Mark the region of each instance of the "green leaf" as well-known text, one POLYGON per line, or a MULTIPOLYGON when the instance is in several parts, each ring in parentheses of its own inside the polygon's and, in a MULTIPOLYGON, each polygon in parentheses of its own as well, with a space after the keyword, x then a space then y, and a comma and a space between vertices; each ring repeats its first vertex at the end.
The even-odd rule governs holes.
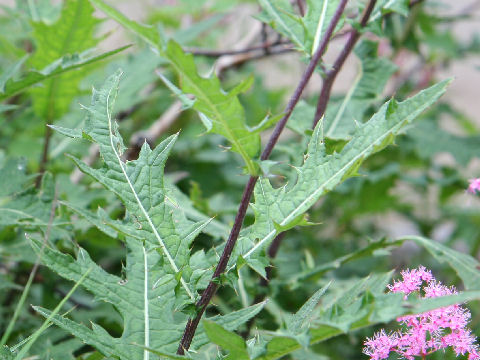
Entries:
POLYGON ((291 3, 287 0, 258 0, 264 12, 257 17, 262 21, 267 23, 281 34, 290 39, 295 46, 300 49, 305 49, 303 29, 299 16, 294 13, 291 3))
POLYGON ((54 218, 50 223, 52 207, 52 202, 54 197, 55 187, 52 174, 47 173, 43 176, 39 190, 32 187, 21 190, 22 184, 28 183, 31 177, 26 176, 23 172, 25 168, 24 162, 9 161, 5 168, 1 169, 0 174, 0 187, 3 187, 4 191, 0 191, 0 225, 6 226, 13 225, 23 226, 33 228, 41 227, 45 229, 49 226, 57 226, 69 223, 54 218), (13 166, 19 171, 16 173, 11 170, 13 166))
POLYGON ((29 57, 25 56, 24 56, 9 68, 3 72, 0 76, 0 93, 4 93, 5 92, 5 88, 6 82, 10 79, 14 77, 14 76, 19 70, 27 59, 29 57))
POLYGON ((75 291, 77 288, 90 273, 91 269, 87 269, 84 273, 78 280, 69 292, 65 296, 50 314, 46 318, 41 327, 34 332, 28 342, 22 346, 19 352, 15 355, 15 360, 22 360, 27 353, 33 344, 40 336, 50 325, 52 318, 56 316, 63 306, 75 291))
MULTIPOLYGON (((303 20, 305 35, 305 45, 306 51, 313 55, 317 49, 322 39, 323 38, 339 4, 340 0, 307 0, 307 10, 305 16, 302 20, 303 20)), ((339 21, 335 29, 337 32, 343 25, 343 21, 339 21)))
POLYGON ((219 79, 213 74, 206 78, 199 76, 192 54, 185 54, 179 44, 170 40, 162 55, 168 59, 170 64, 180 77, 181 86, 183 93, 190 94, 196 98, 193 107, 199 114, 207 130, 221 135, 228 139, 232 145, 231 149, 241 155, 250 174, 254 174, 258 171, 252 158, 258 155, 260 148, 260 140, 259 129, 251 132, 246 123, 245 112, 237 97, 237 93, 246 89, 244 82, 230 92, 225 92, 221 87, 219 79))
POLYGON ((288 316, 286 320, 286 331, 279 332, 286 335, 285 336, 296 340, 303 348, 307 348, 310 342, 310 338, 308 331, 311 322, 314 315, 314 311, 320 300, 331 284, 331 282, 314 293, 296 313, 288 316))
POLYGON ((103 0, 90 0, 90 2, 94 4, 94 6, 102 11, 106 14, 111 18, 139 36, 146 41, 151 45, 157 48, 161 48, 162 40, 160 36, 158 31, 154 27, 141 24, 135 21, 129 19, 124 15, 110 6, 106 4, 103 0))
POLYGON ((7 346, 4 346, 0 347, 0 356, 2 360, 14 360, 15 358, 15 357, 14 353, 11 352, 7 346))
POLYGON ((307 271, 296 274, 292 277, 291 284, 294 286, 299 286, 298 282, 320 277, 322 275, 326 272, 337 269, 348 262, 367 257, 373 257, 375 252, 382 249, 398 246, 402 244, 404 240, 396 240, 394 241, 384 238, 378 241, 373 241, 367 246, 349 254, 341 256, 335 260, 323 263, 307 271))
POLYGON ((221 326, 212 321, 204 320, 203 322, 203 326, 208 337, 210 341, 218 345, 224 349, 229 351, 229 355, 224 359, 231 359, 246 360, 250 359, 244 339, 240 336, 236 334, 225 329, 221 326))
MULTIPOLYGON (((178 88, 172 83, 160 72, 156 72, 156 73, 164 83, 178 98, 182 104, 182 110, 188 109, 192 107, 196 101, 192 99, 185 94, 178 88)), ((212 128, 207 128, 208 131, 212 128)))
POLYGON ((427 121, 431 119, 426 119, 415 126, 415 130, 409 134, 409 138, 413 140, 415 150, 419 157, 426 160, 430 160, 438 153, 448 152, 453 155, 456 162, 461 165, 465 166, 480 153, 480 136, 460 136, 454 135, 442 129, 432 121, 427 121))
POLYGON ((391 75, 397 70, 396 66, 386 58, 378 58, 377 53, 378 43, 369 40, 365 40, 355 47, 355 53, 361 62, 361 66, 355 80, 342 101, 330 104, 325 115, 324 122, 324 132, 326 137, 333 139, 349 139, 352 133, 355 129, 358 121, 362 122, 365 113, 369 106, 378 99, 391 75))
POLYGON ((237 97, 238 93, 245 90, 251 82, 250 78, 243 82, 230 92, 225 92, 221 87, 220 80, 213 74, 206 78, 199 76, 192 54, 185 54, 181 47, 175 41, 171 40, 165 45, 155 29, 137 23, 130 20, 121 13, 100 0, 91 0, 92 3, 110 17, 154 46, 161 56, 167 59, 171 66, 180 77, 182 93, 169 81, 167 81, 168 86, 173 89, 175 93, 181 97, 185 106, 193 105, 184 95, 189 93, 195 97, 193 107, 198 113, 207 130, 221 135, 228 139, 232 145, 231 150, 240 154, 245 162, 249 174, 257 174, 259 169, 252 158, 258 155, 260 148, 260 132, 264 127, 250 129, 246 123, 245 112, 237 97))
POLYGON ((72 138, 76 138, 78 139, 82 137, 82 131, 79 129, 72 129, 59 126, 52 125, 48 125, 50 128, 65 136, 72 138))
MULTIPOLYGON (((191 223, 183 215, 177 220, 173 214, 174 203, 169 203, 163 183, 163 169, 169 153, 178 135, 170 136, 153 150, 145 143, 142 147, 138 160, 125 163, 122 158, 124 149, 123 140, 119 134, 117 125, 112 117, 114 103, 121 72, 119 71, 107 79, 103 88, 99 91, 94 90, 92 106, 85 109, 89 112, 85 123, 84 136, 99 145, 100 153, 107 167, 100 169, 92 169, 76 158, 72 158, 79 168, 84 172, 90 175, 119 197, 125 205, 128 212, 138 224, 132 224, 128 231, 134 234, 140 232, 149 246, 159 246, 166 262, 175 274, 179 273, 181 267, 178 263, 187 264, 190 243, 207 223, 191 223)), ((182 277, 179 281, 190 298, 194 301, 194 295, 185 281, 182 277)))
MULTIPOLYGON (((306 15, 302 17, 295 13, 290 2, 286 0, 258 0, 264 12, 257 16, 260 20, 268 24, 277 31, 292 41, 293 44, 301 51, 310 56, 316 51, 332 19, 339 4, 339 0, 308 0, 306 15)), ((340 21, 337 25, 335 31, 339 30, 342 26, 344 22, 340 21)))
POLYGON ((300 135, 308 135, 310 137, 312 133, 312 120, 314 117, 315 111, 315 107, 309 104, 305 100, 300 100, 296 107, 295 107, 289 120, 287 123, 287 127, 300 135))
POLYGON ((408 16, 409 10, 409 0, 382 0, 377 2, 371 16, 369 20, 371 22, 375 21, 382 17, 382 15, 394 12, 398 13, 404 16, 408 16))
MULTIPOLYGON (((91 272, 85 279, 82 286, 94 294, 97 300, 105 301, 114 305, 121 315, 124 321, 123 333, 119 339, 111 336, 97 324, 92 324, 92 329, 61 316, 55 316, 51 321, 76 336, 108 356, 117 356, 121 359, 127 359, 131 360, 143 358, 147 351, 134 344, 174 354, 187 320, 187 315, 177 312, 173 318, 175 310, 175 291, 176 283, 175 278, 172 274, 168 274, 159 266, 160 256, 156 251, 147 251, 139 240, 127 238, 126 244, 128 248, 125 280, 107 273, 92 261, 84 249, 79 249, 76 260, 51 248, 44 248, 41 258, 43 263, 63 277, 76 282, 88 268, 92 268, 91 272)), ((41 243, 32 239, 33 247, 38 253, 41 248, 41 243)), ((47 310, 40 308, 35 309, 45 316, 50 314, 47 310)))
POLYGON ((130 44, 102 54, 94 56, 90 56, 90 51, 79 54, 67 55, 55 60, 50 64, 41 70, 30 70, 18 80, 10 78, 7 80, 4 86, 4 91, 0 91, 0 100, 6 99, 24 91, 34 85, 64 73, 78 69, 105 59, 118 53, 130 47, 130 44))
POLYGON ((167 177, 164 184, 167 192, 168 198, 173 199, 177 202, 177 205, 182 208, 183 211, 188 218, 194 221, 198 221, 207 222, 207 224, 202 231, 216 238, 220 238, 227 239, 230 232, 230 227, 219 221, 211 218, 200 211, 196 209, 193 203, 190 198, 178 189, 167 177))
MULTIPOLYGON (((36 51, 29 61, 30 65, 37 69, 42 69, 58 59, 76 53, 80 53, 95 46, 99 40, 94 37, 94 32, 100 21, 93 16, 94 9, 87 0, 70 0, 65 2, 60 17, 54 24, 48 25, 42 22, 32 22, 33 34, 36 45, 36 51)), ((67 111, 72 100, 78 93, 78 84, 85 74, 84 66, 81 71, 69 72, 57 77, 45 80, 42 87, 33 88, 31 92, 33 98, 35 114, 43 119, 50 122, 57 119, 67 111)))
MULTIPOLYGON (((76 259, 48 247, 40 253, 40 244, 32 239, 34 248, 39 252, 43 263, 67 279, 77 281, 87 268, 92 268, 91 272, 81 285, 95 295, 97 299, 113 304, 125 321, 121 338, 114 338, 98 325, 93 324, 92 329, 63 317, 56 316, 52 321, 94 347, 106 355, 131 360, 148 357, 148 349, 174 354, 189 316, 178 310, 195 302, 197 290, 209 281, 212 274, 211 265, 201 251, 190 257, 190 248, 193 240, 210 220, 195 223, 188 220, 170 191, 165 187, 163 170, 168 156, 178 135, 170 136, 152 150, 145 142, 137 160, 126 162, 122 159, 124 147, 117 125, 111 117, 121 72, 119 71, 107 79, 103 87, 93 92, 92 105, 85 108, 88 112, 82 137, 98 144, 104 167, 97 169, 91 168, 75 157, 71 157, 80 169, 91 176, 120 198, 127 212, 123 221, 113 221, 103 212, 97 214, 98 219, 94 219, 95 214, 78 211, 102 230, 109 233, 104 226, 110 227, 124 236, 127 249, 127 256, 124 280, 103 270, 91 260, 87 252, 80 248, 76 259)), ((210 319, 232 330, 260 311, 263 304, 258 304, 252 307, 210 319)), ((207 341, 201 330, 194 339, 193 346, 201 346, 207 341)), ((41 310, 44 315, 49 313, 41 310)))
POLYGON ((441 263, 448 263, 455 271, 462 280, 466 289, 469 290, 476 290, 480 289, 480 262, 468 254, 461 253, 437 242, 420 236, 406 236, 400 240, 410 240, 415 242, 426 249, 441 263))
MULTIPOLYGON (((101 219, 103 218, 104 214, 99 214, 101 213, 94 214, 87 210, 68 202, 59 202, 66 206, 74 212, 84 218, 104 233, 112 238, 116 238, 118 233, 111 227, 105 224, 101 219)), ((101 212, 100 207, 97 211, 101 212)))
POLYGON ((268 179, 263 178, 258 181, 254 192, 256 201, 252 205, 255 215, 255 223, 241 232, 238 245, 236 249, 235 260, 240 253, 246 259, 263 249, 271 242, 278 233, 278 226, 285 227, 294 222, 312 206, 316 203, 321 196, 349 177, 355 176, 360 165, 367 157, 381 150, 393 142, 395 135, 399 134, 404 126, 413 121, 418 115, 432 104, 444 93, 449 81, 443 81, 400 103, 393 100, 387 102, 380 109, 369 121, 359 126, 353 135, 351 140, 339 153, 327 154, 323 140, 321 122, 316 128, 309 145, 304 164, 296 169, 298 176, 295 184, 288 184, 277 189, 273 188, 268 179))

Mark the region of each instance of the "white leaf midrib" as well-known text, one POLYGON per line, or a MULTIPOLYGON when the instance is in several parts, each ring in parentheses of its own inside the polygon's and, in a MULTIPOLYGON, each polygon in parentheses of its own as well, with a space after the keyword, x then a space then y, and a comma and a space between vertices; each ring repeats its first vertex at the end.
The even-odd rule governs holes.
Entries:
POLYGON ((324 0, 323 6, 322 8, 322 12, 320 16, 315 35, 312 49, 311 53, 312 57, 316 51, 318 47, 320 42, 320 38, 322 34, 322 31, 325 19, 327 9, 328 5, 328 0, 324 0))
MULTIPOLYGON (((148 289, 149 288, 148 281, 148 260, 146 251, 144 246, 142 246, 144 261, 144 344, 145 348, 150 348, 149 330, 150 326, 149 319, 149 312, 148 289)), ((146 349, 144 351, 144 360, 149 360, 149 356, 150 352, 146 349)))
MULTIPOLYGON (((325 189, 329 182, 330 182, 336 177, 351 166, 360 158, 366 154, 372 147, 391 133, 402 122, 398 122, 386 131, 383 135, 379 137, 368 146, 364 150, 360 152, 354 157, 346 164, 342 168, 337 171, 331 176, 319 187, 312 193, 300 204, 292 211, 288 215, 280 224, 282 226, 287 225, 289 221, 293 219, 301 213, 300 209, 302 208, 309 202, 325 189)), ((246 258, 248 257, 267 241, 271 239, 277 232, 276 228, 271 231, 253 247, 242 257, 246 258)))
MULTIPOLYGON (((113 87, 110 87, 107 94, 106 103, 107 118, 108 122, 109 132, 110 145, 114 153, 122 172, 137 203, 159 243, 162 250, 166 256, 173 270, 178 274, 179 270, 174 260, 166 247, 166 246, 159 234, 152 221, 139 198, 126 172, 123 161, 121 159, 114 144, 113 139, 112 122, 109 103, 111 94, 113 87)), ((181 284, 185 289, 190 298, 194 301, 194 296, 182 276, 180 279, 181 284)))
POLYGON ((358 73, 355 79, 353 84, 346 95, 339 108, 334 119, 331 123, 326 133, 327 137, 331 135, 336 129, 340 120, 344 113, 349 103, 361 80, 363 76, 363 67, 360 65, 358 73))
POLYGON ((386 9, 396 2, 396 0, 390 0, 375 12, 369 21, 369 22, 373 22, 378 19, 378 18, 382 16, 382 9, 386 9))

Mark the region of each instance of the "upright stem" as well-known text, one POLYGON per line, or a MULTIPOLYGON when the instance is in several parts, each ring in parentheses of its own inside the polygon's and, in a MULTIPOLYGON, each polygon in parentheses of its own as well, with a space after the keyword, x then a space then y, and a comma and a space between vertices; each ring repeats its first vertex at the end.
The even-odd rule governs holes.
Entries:
MULTIPOLYGON (((183 355, 186 350, 188 350, 198 325, 205 310, 218 288, 218 283, 216 280, 225 270, 236 242, 245 217, 249 202, 258 178, 257 176, 250 176, 243 193, 241 202, 230 234, 217 266, 210 282, 197 304, 198 311, 196 317, 188 321, 176 354, 183 355)), ((261 160, 266 160, 270 155, 280 136, 280 135, 300 98, 318 63, 324 52, 345 7, 348 0, 341 0, 317 50, 310 61, 301 79, 287 105, 283 116, 274 129, 267 144, 261 155, 261 160)))
MULTIPOLYGON (((350 33, 350 35, 345 45, 335 61, 331 69, 327 73, 324 79, 320 95, 318 101, 315 115, 313 125, 314 128, 319 120, 323 117, 330 97, 332 87, 337 75, 344 64, 347 58, 353 49, 361 34, 358 29, 353 29, 350 33)), ((365 10, 360 22, 360 27, 365 27, 376 4, 376 0, 370 0, 365 10)))
MULTIPOLYGON (((352 30, 346 44, 337 58, 331 70, 327 74, 326 78, 324 79, 320 95, 318 100, 316 112, 312 127, 315 127, 324 114, 330 97, 332 86, 339 71, 344 64, 346 59, 351 52, 360 35, 359 30, 352 30)), ((275 237, 270 246, 268 253, 270 258, 274 258, 277 253, 285 234, 286 233, 280 233, 275 237)), ((365 10, 359 26, 363 27, 366 25, 375 5, 376 0, 371 0, 365 10)), ((267 267, 267 279, 262 278, 260 281, 260 285, 266 286, 270 278, 271 268, 267 267)))
MULTIPOLYGON (((325 112, 331 92, 332 86, 337 75, 354 46, 360 35, 357 30, 352 30, 349 39, 334 64, 331 71, 326 73, 327 75, 323 83, 320 95, 318 100, 316 112, 312 127, 314 128, 325 112)), ((367 23, 375 6, 376 0, 371 0, 362 17, 360 24, 363 28, 367 23)), ((270 248, 273 249, 276 254, 283 238, 280 233, 272 242, 270 248)), ((412 8, 425 0, 412 0, 409 6, 412 8)), ((261 279, 261 283, 265 283, 265 279, 261 279)))

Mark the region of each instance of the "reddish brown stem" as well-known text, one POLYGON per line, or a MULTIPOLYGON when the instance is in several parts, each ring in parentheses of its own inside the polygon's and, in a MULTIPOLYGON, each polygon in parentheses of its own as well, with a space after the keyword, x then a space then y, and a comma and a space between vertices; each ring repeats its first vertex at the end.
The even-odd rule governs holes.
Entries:
MULTIPOLYGON (((244 190, 239 208, 230 234, 215 271, 209 284, 196 305, 198 310, 196 317, 188 321, 176 354, 183 355, 189 348, 198 325, 208 305, 218 288, 218 283, 217 279, 225 270, 242 226, 251 196, 258 177, 252 175, 248 181, 244 190)), ((270 155, 295 107, 298 102, 320 59, 323 55, 330 39, 345 7, 348 0, 341 0, 331 21, 323 37, 317 50, 310 61, 301 79, 287 105, 283 116, 276 125, 261 155, 261 160, 266 160, 270 155)))
MULTIPOLYGON (((356 30, 352 30, 349 38, 342 51, 335 62, 332 69, 327 74, 327 76, 324 80, 318 102, 313 126, 314 128, 320 119, 324 115, 327 104, 330 97, 332 86, 337 75, 354 46, 360 35, 360 33, 356 30)), ((269 249, 269 254, 271 258, 275 257, 279 247, 283 238, 283 233, 280 233, 272 242, 269 249)), ((362 28, 366 25, 377 0, 372 0, 368 5, 361 20, 360 25, 362 28)), ((269 280, 262 279, 261 284, 267 284, 269 280)))
POLYGON ((305 15, 305 5, 304 0, 297 0, 297 5, 299 12, 302 17, 305 15))
MULTIPOLYGON (((315 115, 313 125, 314 128, 318 122, 324 115, 330 96, 333 84, 339 72, 353 49, 361 34, 359 30, 355 29, 350 31, 350 35, 346 43, 341 52, 336 59, 331 69, 327 71, 326 76, 324 79, 320 95, 318 101, 315 115)), ((376 0, 371 0, 365 9, 362 17, 360 23, 361 28, 365 27, 376 4, 376 0)))

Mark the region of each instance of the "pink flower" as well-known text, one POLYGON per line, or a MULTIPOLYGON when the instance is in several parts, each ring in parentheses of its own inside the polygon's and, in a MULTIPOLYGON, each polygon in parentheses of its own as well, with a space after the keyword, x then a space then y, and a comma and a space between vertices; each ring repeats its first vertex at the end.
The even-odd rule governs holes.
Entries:
MULTIPOLYGON (((459 304, 455 304, 420 314, 403 316, 396 320, 404 326, 403 330, 388 334, 383 329, 371 338, 367 338, 363 352, 373 360, 387 359, 391 352, 395 352, 404 359, 414 360, 417 355, 423 358, 435 351, 451 347, 457 356, 468 354, 468 360, 480 360, 480 350, 475 343, 476 339, 467 326, 471 316, 470 312, 459 304)), ((457 294, 455 287, 448 287, 435 280, 430 271, 421 266, 417 269, 401 271, 402 279, 387 287, 391 292, 404 294, 406 300, 411 293, 417 292, 420 298, 431 298, 448 295, 457 294)))
POLYGON ((480 178, 475 178, 477 179, 470 179, 469 181, 469 185, 467 191, 470 193, 475 194, 480 191, 480 178))
POLYGON ((364 344, 366 346, 363 351, 365 354, 370 356, 372 360, 379 360, 388 358, 391 351, 398 345, 397 336, 395 333, 387 335, 383 329, 381 331, 375 334, 373 338, 367 338, 364 344))
POLYGON ((393 285, 388 285, 389 290, 394 293, 403 292, 405 295, 405 299, 411 293, 420 289, 420 285, 424 282, 430 282, 433 278, 431 272, 421 265, 418 269, 409 270, 405 270, 401 272, 402 277, 402 281, 395 281, 393 285))

